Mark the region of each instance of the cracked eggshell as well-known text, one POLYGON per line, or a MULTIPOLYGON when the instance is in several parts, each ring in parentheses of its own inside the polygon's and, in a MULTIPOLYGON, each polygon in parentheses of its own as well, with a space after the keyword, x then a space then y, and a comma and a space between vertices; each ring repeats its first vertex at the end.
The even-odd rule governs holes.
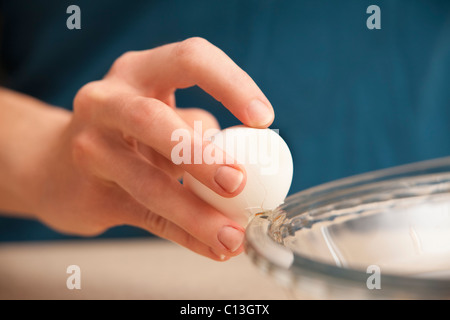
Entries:
POLYGON ((189 173, 185 173, 183 183, 198 196, 221 212, 246 227, 249 217, 259 212, 273 210, 283 203, 289 191, 293 174, 293 163, 290 151, 284 140, 274 131, 270 129, 260 129, 238 126, 225 129, 214 135, 211 139, 214 144, 223 150, 245 168, 247 175, 246 185, 241 193, 232 198, 226 198, 217 194, 194 178, 189 173))

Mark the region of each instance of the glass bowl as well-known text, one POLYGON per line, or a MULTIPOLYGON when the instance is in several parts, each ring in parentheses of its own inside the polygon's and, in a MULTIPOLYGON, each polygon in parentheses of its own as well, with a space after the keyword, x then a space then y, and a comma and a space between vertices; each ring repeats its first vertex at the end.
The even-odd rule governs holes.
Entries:
POLYGON ((386 169, 343 179, 306 190, 288 197, 283 205, 273 211, 260 213, 254 216, 247 225, 245 246, 247 254, 257 267, 274 278, 291 292, 294 298, 309 299, 450 299, 450 157, 386 169))

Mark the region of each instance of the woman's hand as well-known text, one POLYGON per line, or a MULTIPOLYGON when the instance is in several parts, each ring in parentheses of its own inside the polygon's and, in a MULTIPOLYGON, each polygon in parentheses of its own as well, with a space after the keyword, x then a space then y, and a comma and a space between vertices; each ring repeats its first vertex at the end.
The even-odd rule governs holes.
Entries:
POLYGON ((223 260, 242 252, 243 228, 236 222, 231 220, 199 199, 178 181, 185 170, 216 192, 226 197, 236 196, 245 186, 245 172, 241 166, 233 164, 174 164, 171 158, 172 148, 178 143, 170 138, 176 129, 184 129, 192 135, 192 151, 199 140, 203 149, 208 143, 193 137, 200 134, 193 129, 193 121, 202 121, 203 130, 218 127, 217 122, 209 113, 199 109, 176 109, 174 90, 197 85, 219 101, 247 126, 266 127, 273 121, 274 114, 270 103, 250 77, 219 49, 203 39, 193 38, 187 40, 140 52, 129 52, 118 58, 104 79, 86 84, 75 97, 73 114, 50 116, 54 108, 43 108, 36 117, 53 118, 47 127, 42 119, 42 130, 35 130, 24 144, 29 149, 24 153, 27 159, 21 159, 20 187, 13 194, 19 199, 25 199, 23 209, 28 211, 55 229, 62 232, 81 235, 96 235, 111 227, 125 224, 143 228, 158 236, 171 240, 198 253, 216 260, 223 260))

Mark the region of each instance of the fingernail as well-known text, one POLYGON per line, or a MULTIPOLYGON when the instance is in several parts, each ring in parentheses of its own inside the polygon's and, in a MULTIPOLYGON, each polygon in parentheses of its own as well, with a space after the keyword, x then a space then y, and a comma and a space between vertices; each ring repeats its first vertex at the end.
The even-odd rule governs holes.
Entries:
POLYGON ((269 124, 273 119, 273 115, 270 109, 266 104, 261 101, 257 99, 253 99, 247 108, 247 113, 249 118, 250 124, 257 126, 263 126, 269 124))
POLYGON ((225 226, 220 230, 218 235, 218 239, 222 244, 224 246, 231 252, 235 252, 241 245, 244 239, 244 233, 241 231, 233 227, 229 226, 225 226))
POLYGON ((239 187, 242 183, 244 176, 242 172, 229 166, 221 166, 216 172, 214 179, 215 179, 216 183, 220 185, 226 192, 231 193, 235 192, 239 187))

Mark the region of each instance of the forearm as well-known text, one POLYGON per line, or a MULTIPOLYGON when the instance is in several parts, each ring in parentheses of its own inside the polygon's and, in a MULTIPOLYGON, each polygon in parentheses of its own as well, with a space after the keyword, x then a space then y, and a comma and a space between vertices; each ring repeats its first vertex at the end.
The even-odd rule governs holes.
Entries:
POLYGON ((31 172, 32 164, 40 154, 44 154, 41 148, 49 148, 48 141, 53 141, 55 132, 61 132, 58 128, 66 125, 70 119, 70 112, 57 108, 52 107, 34 98, 9 90, 0 88, 0 212, 15 214, 33 214, 30 192, 34 186, 30 178, 35 173, 31 172))

